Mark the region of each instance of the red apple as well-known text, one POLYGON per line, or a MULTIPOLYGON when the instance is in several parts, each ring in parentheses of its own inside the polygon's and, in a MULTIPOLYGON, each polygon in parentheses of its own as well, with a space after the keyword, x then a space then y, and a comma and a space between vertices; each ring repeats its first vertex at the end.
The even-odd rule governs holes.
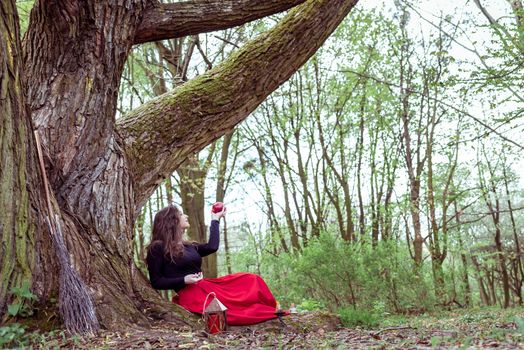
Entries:
POLYGON ((221 202, 218 202, 214 203, 212 207, 212 211, 213 213, 217 213, 222 211, 224 207, 224 204, 221 202))

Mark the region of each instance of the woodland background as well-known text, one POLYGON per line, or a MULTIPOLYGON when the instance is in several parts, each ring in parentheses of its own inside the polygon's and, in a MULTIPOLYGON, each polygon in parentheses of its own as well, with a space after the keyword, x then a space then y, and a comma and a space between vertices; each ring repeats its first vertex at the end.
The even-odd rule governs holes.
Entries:
MULTIPOLYGON (((521 10, 502 1, 485 6, 471 2, 453 6, 403 2, 356 8, 312 59, 258 108, 244 123, 203 151, 190 157, 153 195, 142 210, 135 229, 135 260, 142 268, 154 212, 171 202, 180 203, 190 218, 189 239, 206 240, 209 205, 216 200, 225 202, 229 208, 217 261, 208 260, 206 275, 212 276, 247 270, 264 276, 284 306, 294 303, 301 309, 359 310, 400 313, 418 312, 444 307, 497 306, 504 307, 522 305, 523 255, 521 248, 524 200, 521 172, 523 165, 522 83, 520 77, 522 61, 521 10), (500 10, 505 15, 490 25, 491 12, 498 16, 500 10)), ((126 67, 118 105, 121 113, 213 67, 244 41, 271 26, 272 17, 227 31, 159 43, 135 49, 126 67)))

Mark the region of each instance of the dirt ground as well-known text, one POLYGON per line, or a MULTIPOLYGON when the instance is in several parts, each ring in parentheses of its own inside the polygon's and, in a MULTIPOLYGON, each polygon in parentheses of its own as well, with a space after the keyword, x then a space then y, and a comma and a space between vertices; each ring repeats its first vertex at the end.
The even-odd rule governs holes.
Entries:
POLYGON ((284 324, 276 320, 253 326, 243 327, 232 327, 226 332, 215 335, 206 334, 203 330, 175 329, 170 323, 160 322, 148 329, 132 328, 117 332, 102 331, 95 336, 75 336, 69 337, 63 332, 58 331, 37 335, 33 334, 27 347, 38 349, 250 349, 442 349, 524 349, 524 309, 514 309, 510 313, 503 311, 452 312, 442 315, 426 315, 414 317, 407 317, 393 321, 385 319, 382 326, 373 329, 341 327, 337 317, 326 313, 317 312, 294 315, 283 318, 284 324))

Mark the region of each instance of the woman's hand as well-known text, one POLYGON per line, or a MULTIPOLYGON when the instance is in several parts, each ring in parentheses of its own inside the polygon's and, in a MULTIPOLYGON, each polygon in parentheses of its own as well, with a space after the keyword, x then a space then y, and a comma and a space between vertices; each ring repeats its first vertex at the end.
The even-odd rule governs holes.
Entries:
POLYGON ((191 274, 187 275, 184 277, 184 281, 186 285, 197 283, 199 281, 203 279, 203 275, 202 272, 198 272, 200 273, 191 274))
POLYGON ((222 210, 222 211, 214 213, 214 212, 211 213, 211 217, 213 221, 214 220, 220 221, 220 218, 224 217, 226 213, 226 207, 224 206, 222 210))

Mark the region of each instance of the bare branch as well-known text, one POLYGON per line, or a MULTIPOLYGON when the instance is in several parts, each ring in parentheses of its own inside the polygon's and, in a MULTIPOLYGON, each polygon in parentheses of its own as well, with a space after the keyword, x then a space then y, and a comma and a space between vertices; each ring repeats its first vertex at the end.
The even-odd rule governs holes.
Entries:
POLYGON ((208 70, 213 68, 213 64, 212 63, 209 59, 206 54, 203 50, 198 36, 197 35, 196 44, 197 48, 207 66, 207 68, 208 70))
POLYGON ((484 16, 488 19, 489 23, 494 26, 498 25, 498 23, 491 15, 487 10, 480 2, 480 0, 473 0, 476 5, 480 10, 484 16))
POLYGON ((239 46, 235 43, 229 40, 228 40, 225 38, 220 37, 216 35, 214 35, 214 37, 225 42, 226 43, 231 45, 235 47, 235 48, 239 48, 239 46))

